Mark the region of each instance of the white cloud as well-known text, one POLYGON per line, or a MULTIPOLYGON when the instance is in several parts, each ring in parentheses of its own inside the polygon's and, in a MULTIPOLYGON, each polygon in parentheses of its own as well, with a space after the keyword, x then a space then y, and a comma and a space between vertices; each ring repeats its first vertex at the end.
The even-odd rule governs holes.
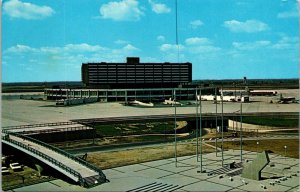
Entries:
POLYGON ((24 45, 19 45, 18 43, 18 45, 11 47, 6 50, 6 52, 17 53, 33 52, 38 51, 34 48, 32 48, 28 46, 24 45))
MULTIPOLYGON (((116 59, 123 59, 130 54, 131 54, 141 50, 131 44, 128 44, 121 48, 117 49, 113 49, 96 45, 91 45, 84 43, 80 44, 68 44, 64 46, 60 47, 45 47, 33 48, 26 45, 17 45, 9 48, 4 51, 4 55, 6 58, 11 57, 16 57, 24 59, 28 59, 28 62, 33 63, 37 63, 41 64, 43 63, 46 65, 51 65, 51 63, 60 63, 64 65, 75 65, 79 64, 83 62, 97 62, 102 59, 105 60, 112 61, 116 59), (34 54, 35 62, 31 61, 33 57, 32 54, 34 54)), ((10 60, 9 58, 5 60, 10 60)))
POLYGON ((135 0, 124 0, 117 2, 115 1, 104 4, 100 7, 100 10, 101 18, 106 19, 111 19, 117 21, 136 21, 140 20, 141 16, 145 14, 142 12, 140 7, 138 6, 139 2, 135 0))
POLYGON ((128 44, 122 48, 124 49, 122 50, 131 51, 135 51, 140 50, 134 46, 130 44, 128 44))
POLYGON ((18 45, 11 47, 6 50, 5 49, 5 53, 27 53, 32 52, 30 53, 50 54, 56 54, 60 56, 64 54, 66 55, 68 54, 72 54, 93 53, 97 53, 102 52, 109 53, 115 51, 138 51, 139 49, 131 44, 128 44, 120 49, 112 49, 104 47, 97 45, 91 45, 84 43, 80 44, 66 44, 65 46, 61 47, 47 47, 33 48, 26 45, 18 45))
POLYGON ((187 49, 189 53, 194 54, 210 53, 214 53, 222 49, 218 47, 213 45, 212 41, 211 41, 207 38, 193 37, 191 38, 187 38, 185 41, 186 46, 187 44, 187 49))
POLYGON ((121 44, 119 45, 124 44, 129 44, 129 41, 121 40, 117 40, 113 42, 116 44, 121 44))
POLYGON ((278 13, 277 17, 280 18, 294 18, 299 17, 299 13, 297 12, 280 12, 282 13, 278 13))
POLYGON ((160 3, 156 3, 151 0, 149 0, 150 6, 151 4, 152 11, 153 11, 158 14, 169 13, 171 12, 171 10, 168 6, 167 8, 167 5, 160 3))
POLYGON ((63 48, 59 47, 42 47, 38 49, 36 49, 40 52, 49 54, 48 53, 54 54, 58 54, 63 52, 63 48))
POLYGON ((260 21, 256 20, 248 20, 244 22, 239 21, 235 20, 230 20, 232 21, 226 21, 224 22, 224 26, 230 30, 230 31, 235 32, 245 32, 249 33, 265 31, 269 29, 268 25, 260 21))
POLYGON ((291 37, 284 35, 283 35, 279 41, 272 46, 272 48, 277 49, 293 49, 297 50, 298 49, 299 39, 298 37, 291 37))
POLYGON ((255 50, 257 49, 266 47, 270 45, 272 43, 269 41, 256 41, 254 42, 234 42, 232 43, 233 47, 239 50, 255 50))
POLYGON ((130 43, 117 49, 112 49, 107 47, 103 47, 99 45, 92 45, 84 43, 80 44, 68 44, 63 46, 35 47, 35 48, 25 45, 17 45, 4 50, 2 63, 5 63, 5 68, 6 74, 5 78, 15 82, 18 79, 30 80, 34 81, 34 79, 41 80, 54 81, 58 79, 65 80, 78 80, 80 77, 80 68, 82 63, 91 62, 98 62, 102 61, 111 62, 124 62, 125 58, 130 55, 136 56, 140 50, 130 43), (26 73, 26 68, 35 70, 37 73, 26 73), (14 69, 18 72, 12 74, 8 73, 14 69), (47 73, 42 74, 37 71, 47 71, 47 73), (18 75, 22 73, 22 76, 18 75))
POLYGON ((163 35, 159 35, 158 37, 157 35, 157 40, 160 41, 165 41, 165 37, 163 35))
POLYGON ((188 45, 196 45, 211 44, 210 40, 206 38, 192 37, 194 38, 189 38, 185 40, 185 43, 188 45))
POLYGON ((98 45, 95 45, 95 46, 84 43, 81 44, 67 44, 64 48, 65 51, 83 52, 95 52, 107 49, 98 45))
POLYGON ((292 10, 278 13, 277 18, 285 19, 286 18, 295 18, 299 17, 298 5, 296 4, 292 10))
POLYGON ((191 47, 188 49, 190 53, 195 54, 210 53, 214 53, 221 50, 221 48, 211 45, 199 45, 201 46, 191 47))
POLYGON ((281 35, 281 37, 277 42, 273 43, 270 41, 264 40, 252 42, 233 42, 232 45, 234 49, 234 51, 252 51, 250 50, 259 51, 265 51, 266 49, 281 50, 291 50, 296 51, 298 50, 299 38, 297 37, 290 37, 285 35, 281 35))
POLYGON ((176 44, 162 44, 159 49, 163 52, 165 52, 172 51, 170 52, 176 51, 178 50, 178 46, 180 50, 183 50, 184 48, 184 46, 183 45, 179 45, 177 46, 176 44))
POLYGON ((47 6, 41 6, 30 3, 26 3, 18 0, 9 0, 11 1, 6 1, 3 5, 3 9, 4 13, 8 15, 13 18, 20 18, 29 20, 38 19, 42 19, 53 15, 55 12, 51 7, 47 6))
POLYGON ((192 28, 192 29, 196 29, 204 24, 201 20, 193 20, 195 21, 191 21, 190 24, 192 28))

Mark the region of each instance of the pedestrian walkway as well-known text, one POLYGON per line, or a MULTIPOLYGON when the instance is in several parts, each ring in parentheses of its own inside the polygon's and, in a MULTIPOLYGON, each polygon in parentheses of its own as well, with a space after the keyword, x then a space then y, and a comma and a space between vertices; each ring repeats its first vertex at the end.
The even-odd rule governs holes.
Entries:
POLYGON ((64 151, 52 146, 42 142, 26 136, 11 132, 2 130, 3 137, 2 138, 2 142, 31 156, 51 167, 55 169, 68 177, 72 180, 79 183, 81 186, 88 187, 94 186, 103 183, 107 181, 106 177, 101 170, 86 162, 85 161, 71 155, 64 151))
MULTIPOLYGON (((275 182, 275 179, 267 179, 268 172, 262 171, 262 176, 266 179, 258 181, 242 178, 240 174, 226 175, 226 171, 221 178, 219 174, 208 175, 209 172, 222 168, 221 154, 209 153, 203 155, 203 173, 199 172, 200 168, 195 155, 191 156, 178 157, 177 166, 176 168, 174 158, 160 160, 109 169, 103 171, 110 180, 110 182, 88 189, 84 189, 77 186, 71 185, 61 180, 57 180, 49 182, 21 188, 13 191, 35 191, 42 187, 50 191, 106 191, 126 191, 131 192, 158 191, 176 191, 180 192, 193 191, 274 191, 297 191, 299 188, 299 159, 287 158, 274 154, 269 154, 270 159, 277 168, 283 169, 289 166, 289 175, 284 179, 278 180, 281 182, 275 182)), ((231 163, 234 161, 238 164, 240 159, 240 150, 230 150, 224 152, 224 165, 231 163)), ((244 162, 250 162, 256 157, 257 153, 255 152, 243 151, 244 162)), ((280 178, 285 176, 278 175, 280 178)), ((238 167, 236 171, 241 170, 238 167)))

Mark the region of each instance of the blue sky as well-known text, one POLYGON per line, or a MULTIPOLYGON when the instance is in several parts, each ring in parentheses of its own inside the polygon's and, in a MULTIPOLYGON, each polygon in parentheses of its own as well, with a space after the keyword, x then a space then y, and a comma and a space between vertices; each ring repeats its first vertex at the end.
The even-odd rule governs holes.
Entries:
POLYGON ((141 62, 193 62, 193 79, 239 79, 245 76, 249 79, 256 78, 298 78, 299 74, 299 25, 298 2, 294 0, 178 0, 178 21, 179 59, 177 55, 175 17, 175 0, 55 0, 3 0, 2 5, 2 82, 54 81, 81 81, 81 63, 86 62, 125 62, 127 56, 135 56, 140 57, 141 62))

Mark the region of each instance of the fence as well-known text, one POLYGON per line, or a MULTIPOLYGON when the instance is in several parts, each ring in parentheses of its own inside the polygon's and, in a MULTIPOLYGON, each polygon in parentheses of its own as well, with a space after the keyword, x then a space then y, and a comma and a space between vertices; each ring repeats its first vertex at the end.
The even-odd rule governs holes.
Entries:
POLYGON ((2 128, 3 130, 10 129, 20 129, 27 128, 40 127, 51 126, 66 125, 78 124, 79 123, 75 122, 69 121, 71 122, 62 122, 50 123, 34 124, 28 125, 12 126, 7 126, 2 128))
POLYGON ((15 140, 9 139, 9 135, 11 135, 24 139, 28 140, 32 142, 40 145, 65 156, 66 157, 73 160, 86 167, 94 171, 99 174, 102 181, 102 182, 106 182, 106 177, 100 169, 93 165, 92 165, 85 161, 66 152, 65 151, 51 145, 49 145, 43 142, 27 136, 16 133, 13 133, 6 130, 2 130, 2 133, 6 134, 1 138, 7 141, 15 144, 29 151, 38 155, 65 170, 79 179, 78 181, 83 185, 85 183, 84 180, 79 173, 71 169, 65 165, 56 160, 49 156, 42 153, 41 152, 15 140))
POLYGON ((71 169, 65 165, 51 157, 37 150, 26 145, 22 143, 9 138, 9 134, 10 135, 18 136, 14 133, 6 133, 4 132, 6 135, 2 137, 2 139, 18 146, 43 158, 55 165, 59 167, 76 177, 80 180, 81 176, 80 173, 77 172, 71 169))

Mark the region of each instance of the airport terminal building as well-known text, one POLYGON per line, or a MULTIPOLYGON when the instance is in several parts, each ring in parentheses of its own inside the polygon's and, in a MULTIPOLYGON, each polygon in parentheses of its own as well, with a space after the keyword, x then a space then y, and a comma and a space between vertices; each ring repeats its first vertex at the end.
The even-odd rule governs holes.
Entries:
POLYGON ((167 63, 169 62, 161 63, 140 63, 140 59, 137 57, 127 57, 127 63, 108 63, 104 62, 96 63, 82 63, 82 81, 85 86, 89 88, 121 89, 136 88, 176 88, 176 87, 188 84, 192 82, 192 63, 167 63))
POLYGON ((167 62, 163 63, 140 63, 140 59, 137 57, 127 57, 126 63, 109 63, 105 62, 91 63, 83 63, 81 68, 82 72, 82 81, 84 85, 84 88, 70 89, 67 88, 63 89, 45 89, 44 92, 45 97, 50 100, 67 99, 78 99, 95 98, 99 101, 105 102, 110 101, 130 101, 134 100, 145 101, 152 101, 173 98, 176 91, 176 98, 180 100, 191 100, 195 99, 196 87, 191 84, 192 80, 192 63, 171 63, 167 62))

